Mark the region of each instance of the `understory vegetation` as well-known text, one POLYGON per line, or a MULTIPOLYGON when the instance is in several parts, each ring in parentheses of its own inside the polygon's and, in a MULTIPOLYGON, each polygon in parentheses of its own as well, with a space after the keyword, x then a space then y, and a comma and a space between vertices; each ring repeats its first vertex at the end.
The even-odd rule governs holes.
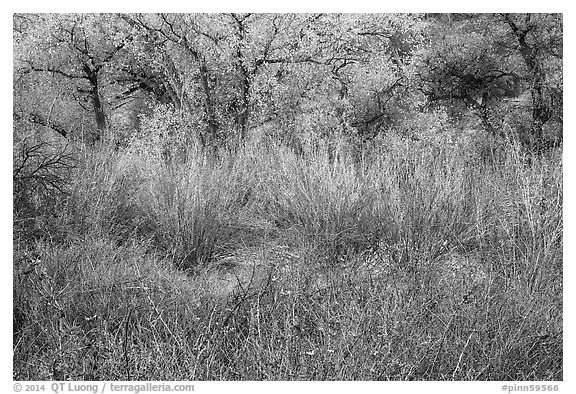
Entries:
MULTIPOLYGON (((119 152, 106 145, 75 151, 75 167, 54 167, 49 174, 61 177, 63 193, 30 193, 24 188, 14 190, 21 202, 15 207, 35 211, 15 214, 14 269, 14 379, 229 380, 239 379, 392 380, 539 380, 562 379, 562 165, 559 151, 528 160, 513 142, 492 152, 488 159, 473 139, 460 139, 455 146, 428 140, 416 143, 389 136, 381 148, 359 158, 343 146, 333 151, 321 148, 299 155, 271 140, 253 139, 233 152, 223 150, 215 157, 191 146, 175 160, 160 159, 155 151, 129 148, 119 152)), ((55 151, 60 163, 69 156, 55 151)))

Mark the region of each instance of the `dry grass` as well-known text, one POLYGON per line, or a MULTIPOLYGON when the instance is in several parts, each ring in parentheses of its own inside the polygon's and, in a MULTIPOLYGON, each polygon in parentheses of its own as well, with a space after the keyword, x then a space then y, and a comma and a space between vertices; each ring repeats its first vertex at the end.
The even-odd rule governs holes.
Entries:
POLYGON ((513 144, 489 164, 470 144, 442 145, 431 142, 409 143, 390 137, 380 148, 355 159, 345 148, 335 152, 321 149, 298 156, 282 145, 264 141, 249 143, 235 152, 221 152, 215 160, 194 147, 170 162, 144 152, 115 152, 107 147, 85 153, 72 180, 69 196, 59 206, 63 238, 14 243, 14 379, 153 380, 562 380, 562 165, 559 155, 532 159, 529 165, 513 144))

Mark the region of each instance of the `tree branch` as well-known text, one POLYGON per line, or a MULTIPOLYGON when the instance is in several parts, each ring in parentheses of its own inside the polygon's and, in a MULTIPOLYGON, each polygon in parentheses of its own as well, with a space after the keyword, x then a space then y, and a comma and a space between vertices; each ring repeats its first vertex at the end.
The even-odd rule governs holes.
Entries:
POLYGON ((84 79, 89 80, 89 78, 85 75, 76 75, 70 74, 59 69, 53 68, 49 66, 45 68, 37 67, 33 65, 30 61, 27 61, 30 67, 31 72, 32 71, 41 72, 52 72, 50 73, 61 75, 69 79, 84 79))
MULTIPOLYGON (((47 127, 55 131, 59 134, 65 138, 67 138, 69 133, 63 126, 48 120, 40 114, 31 113, 27 116, 26 120, 32 123, 41 125, 42 126, 47 127)), ((19 120, 21 120, 24 118, 20 115, 14 112, 14 117, 19 120)))

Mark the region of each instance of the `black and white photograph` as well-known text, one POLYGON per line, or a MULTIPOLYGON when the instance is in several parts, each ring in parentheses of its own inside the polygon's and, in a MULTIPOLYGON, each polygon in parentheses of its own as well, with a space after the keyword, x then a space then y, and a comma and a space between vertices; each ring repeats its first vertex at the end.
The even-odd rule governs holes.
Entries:
POLYGON ((68 382, 62 393, 75 391, 72 382, 179 382, 186 392, 187 382, 260 381, 415 381, 516 382, 487 392, 516 392, 522 384, 542 383, 535 391, 556 391, 564 379, 563 248, 563 13, 243 12, 181 13, 12 13, 12 380, 68 382))

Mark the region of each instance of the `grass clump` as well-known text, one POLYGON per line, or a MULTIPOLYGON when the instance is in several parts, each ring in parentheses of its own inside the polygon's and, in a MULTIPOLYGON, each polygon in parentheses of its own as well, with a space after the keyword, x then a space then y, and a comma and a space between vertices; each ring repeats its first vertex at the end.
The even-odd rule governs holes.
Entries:
POLYGON ((84 152, 67 196, 58 203, 64 236, 54 239, 39 236, 14 243, 14 373, 16 379, 149 380, 562 380, 562 161, 558 155, 543 156, 527 162, 513 143, 488 165, 481 155, 467 154, 473 145, 443 146, 433 141, 407 142, 392 136, 366 155, 352 155, 345 146, 333 151, 319 149, 298 155, 278 142, 252 141, 237 149, 212 156, 195 147, 163 159, 140 151, 103 149, 84 152))

